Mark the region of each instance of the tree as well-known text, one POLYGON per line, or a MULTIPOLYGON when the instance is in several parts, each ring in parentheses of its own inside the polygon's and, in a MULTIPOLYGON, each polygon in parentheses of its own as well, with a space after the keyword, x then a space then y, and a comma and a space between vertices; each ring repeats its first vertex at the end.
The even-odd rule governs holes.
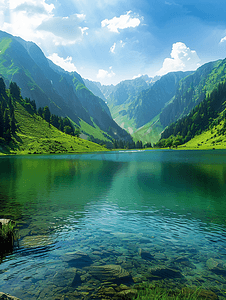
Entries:
POLYGON ((15 82, 11 82, 10 85, 9 90, 10 88, 10 94, 17 99, 21 98, 20 97, 20 89, 16 83, 15 82))
POLYGON ((5 93, 6 88, 5 83, 3 79, 4 78, 0 78, 0 93, 5 93))
POLYGON ((43 119, 43 108, 41 107, 39 107, 38 111, 38 115, 42 117, 43 119))
POLYGON ((78 128, 76 128, 74 132, 74 135, 77 137, 79 137, 81 133, 80 129, 78 128))
POLYGON ((3 112, 1 104, 0 107, 0 137, 3 137, 4 133, 4 123, 3 112))
POLYGON ((16 122, 15 118, 14 111, 13 111, 10 116, 10 122, 11 132, 14 134, 16 130, 16 122))
POLYGON ((8 111, 9 110, 5 109, 3 118, 4 122, 4 132, 7 132, 5 131, 10 130, 10 121, 8 113, 8 111))
POLYGON ((67 125, 67 126, 64 127, 64 131, 66 134, 73 135, 73 132, 71 127, 67 125))
POLYGON ((50 122, 50 120, 51 114, 48 106, 45 106, 43 110, 43 117, 49 124, 50 122))

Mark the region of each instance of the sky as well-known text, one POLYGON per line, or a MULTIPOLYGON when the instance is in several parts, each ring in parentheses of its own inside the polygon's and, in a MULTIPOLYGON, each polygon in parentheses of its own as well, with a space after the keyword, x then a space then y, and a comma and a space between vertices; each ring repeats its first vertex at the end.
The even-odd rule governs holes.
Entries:
POLYGON ((172 71, 181 71, 194 70, 205 63, 226 57, 226 0, 128 0, 10 0, 0 0, 0 29, 14 35, 35 43, 41 48, 44 54, 56 64, 68 71, 76 71, 84 78, 100 82, 104 84, 116 84, 123 80, 132 79, 146 74, 152 77, 165 74, 172 71))

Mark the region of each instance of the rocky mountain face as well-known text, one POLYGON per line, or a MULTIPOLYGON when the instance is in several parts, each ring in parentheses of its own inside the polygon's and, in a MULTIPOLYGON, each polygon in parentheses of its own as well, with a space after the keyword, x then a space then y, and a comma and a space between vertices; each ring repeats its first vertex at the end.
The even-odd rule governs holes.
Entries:
POLYGON ((35 44, 31 42, 27 42, 22 39, 0 31, 0 73, 6 82, 15 81, 21 88, 21 95, 36 101, 37 107, 49 106, 51 113, 61 116, 67 116, 79 126, 81 119, 94 128, 105 132, 111 138, 131 140, 130 135, 116 124, 111 117, 109 110, 105 102, 100 98, 94 95, 91 91, 87 89, 82 78, 78 73, 74 72, 69 73, 54 64, 46 58, 40 48, 35 44))
POLYGON ((165 127, 186 115, 197 105, 205 99, 207 92, 209 93, 216 87, 218 83, 222 82, 226 79, 225 72, 225 61, 217 61, 208 63, 202 66, 189 76, 180 81, 180 82, 174 96, 171 101, 162 111, 160 115, 160 121, 164 128, 165 127))
POLYGON ((162 131, 169 125, 187 115, 199 104, 205 99, 207 95, 217 88, 218 84, 226 81, 226 59, 205 64, 193 72, 175 72, 166 74, 156 81, 148 81, 143 76, 134 80, 122 82, 115 86, 111 86, 107 87, 96 84, 104 96, 111 111, 113 117, 119 125, 125 128, 129 131, 131 130, 132 135, 135 139, 140 139, 146 142, 152 142, 152 138, 156 142, 160 137, 162 131))
POLYGON ((101 98, 105 100, 110 110, 112 116, 115 121, 123 128, 127 129, 128 131, 136 129, 136 126, 128 115, 128 107, 136 100, 138 96, 142 91, 147 89, 154 85, 154 84, 160 77, 151 78, 146 75, 138 77, 132 80, 127 80, 123 81, 116 85, 112 85, 106 86, 96 82, 85 81, 86 86, 90 88, 90 89, 95 95, 99 95, 101 98))
POLYGON ((130 105, 127 112, 129 119, 135 119, 136 127, 139 128, 152 120, 156 116, 159 114, 165 105, 174 95, 176 91, 179 81, 190 74, 190 72, 172 72, 174 73, 169 73, 163 76, 157 81, 153 85, 153 86, 140 92, 140 93, 136 98, 130 105))

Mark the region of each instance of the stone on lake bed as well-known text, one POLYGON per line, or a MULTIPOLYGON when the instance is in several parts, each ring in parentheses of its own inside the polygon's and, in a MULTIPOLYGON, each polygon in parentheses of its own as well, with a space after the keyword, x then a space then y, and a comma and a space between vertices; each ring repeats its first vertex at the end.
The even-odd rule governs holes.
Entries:
POLYGON ((21 300, 18 298, 5 293, 1 292, 0 293, 0 300, 21 300))
POLYGON ((81 285, 81 278, 76 268, 70 268, 63 270, 59 271, 53 276, 52 281, 57 287, 64 287, 71 286, 76 287, 80 285, 81 285))
POLYGON ((141 257, 143 259, 148 260, 150 261, 155 259, 153 255, 148 251, 144 250, 140 248, 139 247, 138 253, 141 257))
POLYGON ((217 275, 223 276, 226 277, 226 266, 219 262, 211 258, 207 260, 206 264, 209 270, 210 270, 217 275))
POLYGON ((93 263, 93 261, 89 255, 83 252, 77 251, 75 252, 69 252, 65 254, 62 258, 62 260, 66 262, 72 267, 81 268, 89 266, 93 263))
POLYGON ((218 262, 212 258, 211 258, 207 260, 206 264, 209 270, 210 269, 211 270, 217 267, 218 266, 218 262))
POLYGON ((130 276, 129 272, 124 269, 119 265, 115 265, 111 264, 113 265, 94 266, 93 266, 89 269, 89 273, 94 277, 95 277, 100 280, 109 281, 115 281, 121 279, 130 277, 130 276))
POLYGON ((33 235, 31 236, 26 236, 20 241, 20 245, 26 248, 41 247, 49 245, 53 243, 53 242, 49 236, 45 235, 33 235))
POLYGON ((132 299, 137 295, 138 291, 135 289, 127 289, 129 290, 124 290, 118 293, 117 296, 123 297, 121 298, 123 299, 129 299, 133 298, 132 299))
POLYGON ((153 268, 149 268, 149 271, 150 273, 148 277, 160 279, 178 278, 179 278, 183 277, 180 271, 166 267, 167 266, 160 266, 153 268))

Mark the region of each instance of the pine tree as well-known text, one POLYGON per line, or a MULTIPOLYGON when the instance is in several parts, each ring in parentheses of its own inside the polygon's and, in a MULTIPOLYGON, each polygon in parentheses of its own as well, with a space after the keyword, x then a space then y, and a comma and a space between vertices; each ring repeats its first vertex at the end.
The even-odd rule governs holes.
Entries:
POLYGON ((50 122, 50 120, 51 114, 48 106, 45 106, 43 110, 43 117, 49 124, 50 122))
POLYGON ((3 79, 4 78, 0 78, 0 94, 4 93, 2 94, 4 94, 6 89, 5 83, 3 79))
POLYGON ((15 82, 11 82, 10 85, 9 90, 10 88, 10 93, 14 98, 19 99, 20 97, 20 89, 16 83, 15 82))
POLYGON ((3 114, 2 105, 0 105, 0 137, 3 137, 4 135, 4 123, 3 114))

